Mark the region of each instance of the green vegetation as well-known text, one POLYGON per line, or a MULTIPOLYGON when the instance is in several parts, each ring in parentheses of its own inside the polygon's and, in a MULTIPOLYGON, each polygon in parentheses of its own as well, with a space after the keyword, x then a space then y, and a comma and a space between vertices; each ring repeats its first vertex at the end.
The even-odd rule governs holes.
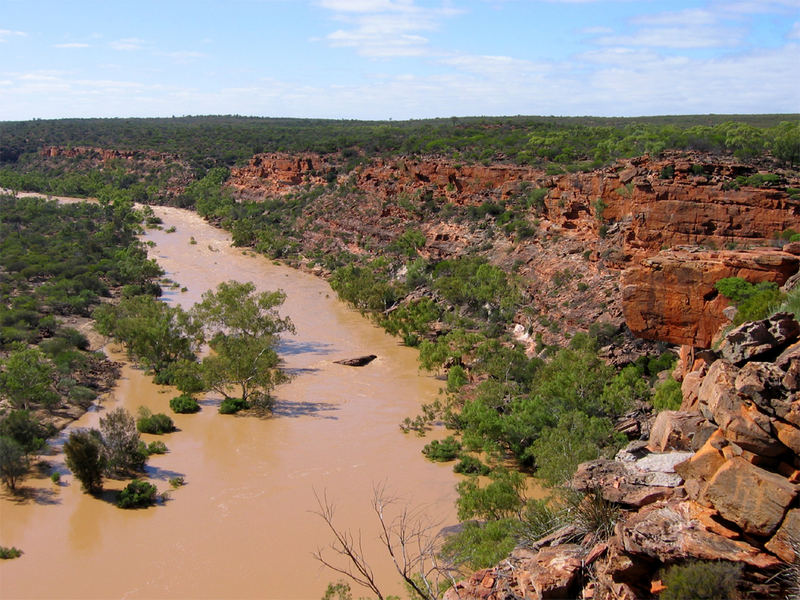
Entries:
POLYGON ((742 575, 743 564, 723 561, 701 561, 697 560, 671 566, 665 572, 663 576, 663 582, 667 589, 658 596, 666 600, 682 600, 686 598, 691 598, 699 600, 725 600, 737 597, 736 586, 742 575))
POLYGON ((761 282, 757 284, 752 284, 741 278, 733 277, 720 280, 714 285, 718 292, 730 300, 737 308, 737 312, 733 322, 734 325, 739 325, 745 322, 757 320, 765 318, 774 312, 778 305, 784 300, 784 296, 774 282, 761 282))
POLYGON ((201 302, 193 307, 193 318, 204 326, 213 354, 204 358, 202 362, 202 377, 206 388, 216 391, 225 397, 219 411, 225 415, 246 408, 269 409, 271 405, 270 391, 277 385, 288 380, 288 376, 280 368, 281 360, 276 351, 280 334, 287 331, 294 332, 294 327, 290 319, 281 317, 276 310, 285 300, 285 295, 281 291, 256 293, 254 284, 231 281, 219 285, 216 291, 205 292, 201 302))
POLYGON ((182 395, 172 398, 169 403, 170 407, 175 413, 184 414, 192 414, 200 411, 200 404, 189 394, 182 394, 182 395))
POLYGON ((133 480, 120 492, 116 503, 119 508, 127 509, 134 508, 142 508, 147 507, 155 503, 157 490, 154 485, 142 480, 133 480))
POLYGON ((442 440, 434 440, 426 445, 422 451, 427 458, 435 462, 445 462, 454 460, 458 457, 461 450, 461 444, 451 436, 449 436, 442 440))
POLYGON ((105 459, 105 471, 111 475, 125 475, 142 470, 147 459, 147 453, 143 452, 134 417, 122 407, 118 407, 100 417, 100 433, 104 449, 105 459))
POLYGON ((682 403, 683 398, 681 390, 681 384, 671 377, 655 387, 653 398, 653 406, 655 410, 659 412, 663 410, 679 410, 682 403))
POLYGON ((63 447, 67 466, 81 483, 85 492, 95 494, 102 491, 103 481, 103 474, 106 468, 106 461, 103 448, 102 438, 97 430, 79 430, 71 432, 63 447))
MULTIPOLYGON (((228 116, 187 117, 167 119, 66 119, 0 123, 0 162, 23 167, 43 144, 85 146, 138 151, 149 150, 168 153, 187 161, 196 172, 236 164, 259 152, 342 152, 351 164, 363 155, 438 154, 469 162, 492 160, 501 155, 518 163, 554 162, 564 164, 599 161, 672 149, 690 149, 731 152, 742 158, 753 157, 769 148, 778 159, 789 165, 800 163, 800 127, 794 115, 699 115, 634 118, 563 117, 466 117, 404 121, 351 121, 312 119, 277 119, 228 116)), ((161 172, 161 180, 142 180, 115 169, 113 165, 92 177, 80 178, 64 170, 56 187, 53 183, 55 172, 48 179, 29 177, 27 184, 39 183, 43 192, 68 195, 81 191, 92 195, 110 181, 141 197, 170 174, 161 172)), ((0 174, 0 186, 11 187, 19 181, 7 174, 0 174)))
POLYGON ((161 413, 153 414, 148 408, 141 406, 138 411, 138 416, 136 422, 136 428, 140 433, 157 434, 169 433, 175 430, 175 426, 172 420, 168 415, 161 413))
POLYGON ((28 470, 28 463, 27 456, 23 448, 12 438, 5 436, 0 436, 0 480, 12 491, 16 490, 16 486, 28 470))
POLYGON ((17 558, 23 554, 22 550, 15 547, 10 547, 0 546, 0 559, 10 559, 17 558))

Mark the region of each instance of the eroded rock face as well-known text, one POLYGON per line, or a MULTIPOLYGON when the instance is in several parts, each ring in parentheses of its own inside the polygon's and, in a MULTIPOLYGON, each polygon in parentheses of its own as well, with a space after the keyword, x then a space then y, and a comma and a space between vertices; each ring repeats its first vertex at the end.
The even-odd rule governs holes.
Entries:
POLYGON ((740 277, 752 283, 771 282, 781 285, 800 268, 800 260, 797 256, 777 250, 765 248, 750 250, 718 251, 679 248, 659 253, 622 273, 622 293, 623 309, 628 327, 637 335, 645 338, 704 348, 710 347, 715 333, 730 320, 722 313, 729 302, 714 289, 715 282, 727 277, 740 277))
POLYGON ((760 536, 766 536, 774 533, 797 494, 797 487, 779 475, 758 467, 739 457, 735 457, 728 461, 714 474, 704 492, 704 499, 711 503, 724 518, 737 524, 747 533, 760 536))

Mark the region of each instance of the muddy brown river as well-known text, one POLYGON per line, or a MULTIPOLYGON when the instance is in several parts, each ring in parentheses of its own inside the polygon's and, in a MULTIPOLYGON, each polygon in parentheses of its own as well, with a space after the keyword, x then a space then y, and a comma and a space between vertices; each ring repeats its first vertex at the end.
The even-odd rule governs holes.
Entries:
MULTIPOLYGON (((282 310, 296 324, 297 336, 286 336, 280 350, 295 380, 276 389, 277 402, 272 419, 217 414, 218 399, 208 397, 197 415, 174 415, 167 405, 175 390, 154 384, 141 370, 126 364, 116 389, 98 408, 85 415, 71 427, 96 427, 101 413, 121 404, 134 414, 140 405, 172 415, 179 431, 163 436, 142 436, 145 441, 164 440, 170 453, 150 458, 146 475, 161 491, 168 490, 170 477, 183 476, 187 484, 171 492, 168 502, 145 510, 120 510, 107 501, 84 494, 58 451, 64 436, 53 443, 55 453, 45 458, 62 474, 61 484, 53 484, 46 474, 27 477, 24 497, 0 494, 0 544, 24 550, 22 558, 0 561, 0 595, 4 598, 321 598, 327 584, 341 578, 314 560, 311 553, 332 540, 316 510, 315 491, 326 494, 336 507, 335 519, 342 528, 361 530, 366 552, 385 591, 406 596, 388 558, 377 541, 378 529, 370 504, 374 486, 384 484, 402 501, 422 510, 426 517, 446 525, 454 523, 455 477, 450 465, 431 464, 419 453, 426 440, 399 432, 398 423, 438 396, 441 381, 418 371, 416 350, 407 348, 337 300, 325 281, 231 247, 228 234, 206 224, 196 214, 173 208, 155 207, 165 229, 148 231, 146 238, 156 243, 151 252, 171 278, 189 291, 166 291, 165 300, 188 307, 220 282, 233 279, 254 282, 259 290, 282 288, 288 296, 282 310), (365 368, 336 365, 332 361, 372 353, 379 357, 365 368)), ((120 488, 126 482, 106 481, 106 489, 120 488)), ((354 585, 355 597, 367 593, 354 585)), ((119 347, 106 350, 119 358, 119 347)))

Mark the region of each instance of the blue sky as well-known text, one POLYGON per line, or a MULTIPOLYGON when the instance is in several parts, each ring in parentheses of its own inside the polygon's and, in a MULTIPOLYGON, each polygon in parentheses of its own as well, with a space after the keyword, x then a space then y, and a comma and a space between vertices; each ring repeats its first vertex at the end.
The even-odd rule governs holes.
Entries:
POLYGON ((102 0, 0 0, 0 120, 71 117, 133 117, 205 114, 376 119, 397 119, 480 115, 580 115, 623 116, 707 113, 800 113, 800 0, 659 1, 637 0, 261 0, 102 0))

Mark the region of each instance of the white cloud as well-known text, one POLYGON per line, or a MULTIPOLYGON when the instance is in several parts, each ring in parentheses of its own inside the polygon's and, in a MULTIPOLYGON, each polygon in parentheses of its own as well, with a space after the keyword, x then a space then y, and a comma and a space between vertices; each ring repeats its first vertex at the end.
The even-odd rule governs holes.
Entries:
POLYGON ((604 45, 619 45, 653 47, 686 49, 695 48, 730 47, 738 45, 742 38, 742 33, 737 29, 695 26, 676 27, 661 27, 645 28, 627 35, 604 36, 597 39, 597 43, 604 45))
POLYGON ((89 44, 85 43, 62 43, 58 44, 54 44, 53 47, 58 48, 66 49, 75 48, 86 48, 90 46, 89 44))
POLYGON ((646 15, 634 18, 630 21, 635 24, 650 25, 669 25, 686 26, 709 25, 719 22, 716 14, 704 9, 685 9, 685 10, 674 12, 665 12, 652 15, 646 15))
POLYGON ((0 29, 0 42, 4 42, 8 39, 12 37, 24 37, 28 35, 25 32, 12 30, 0 29))
POLYGON ((445 5, 435 8, 418 6, 414 0, 321 0, 318 5, 333 12, 333 19, 345 25, 324 37, 332 47, 351 47, 364 57, 418 56, 427 52, 429 39, 420 33, 436 30, 442 19, 455 15, 459 12, 445 5))
POLYGON ((137 38, 125 38, 114 41, 109 44, 113 49, 120 51, 134 51, 143 49, 146 42, 144 40, 137 38))

